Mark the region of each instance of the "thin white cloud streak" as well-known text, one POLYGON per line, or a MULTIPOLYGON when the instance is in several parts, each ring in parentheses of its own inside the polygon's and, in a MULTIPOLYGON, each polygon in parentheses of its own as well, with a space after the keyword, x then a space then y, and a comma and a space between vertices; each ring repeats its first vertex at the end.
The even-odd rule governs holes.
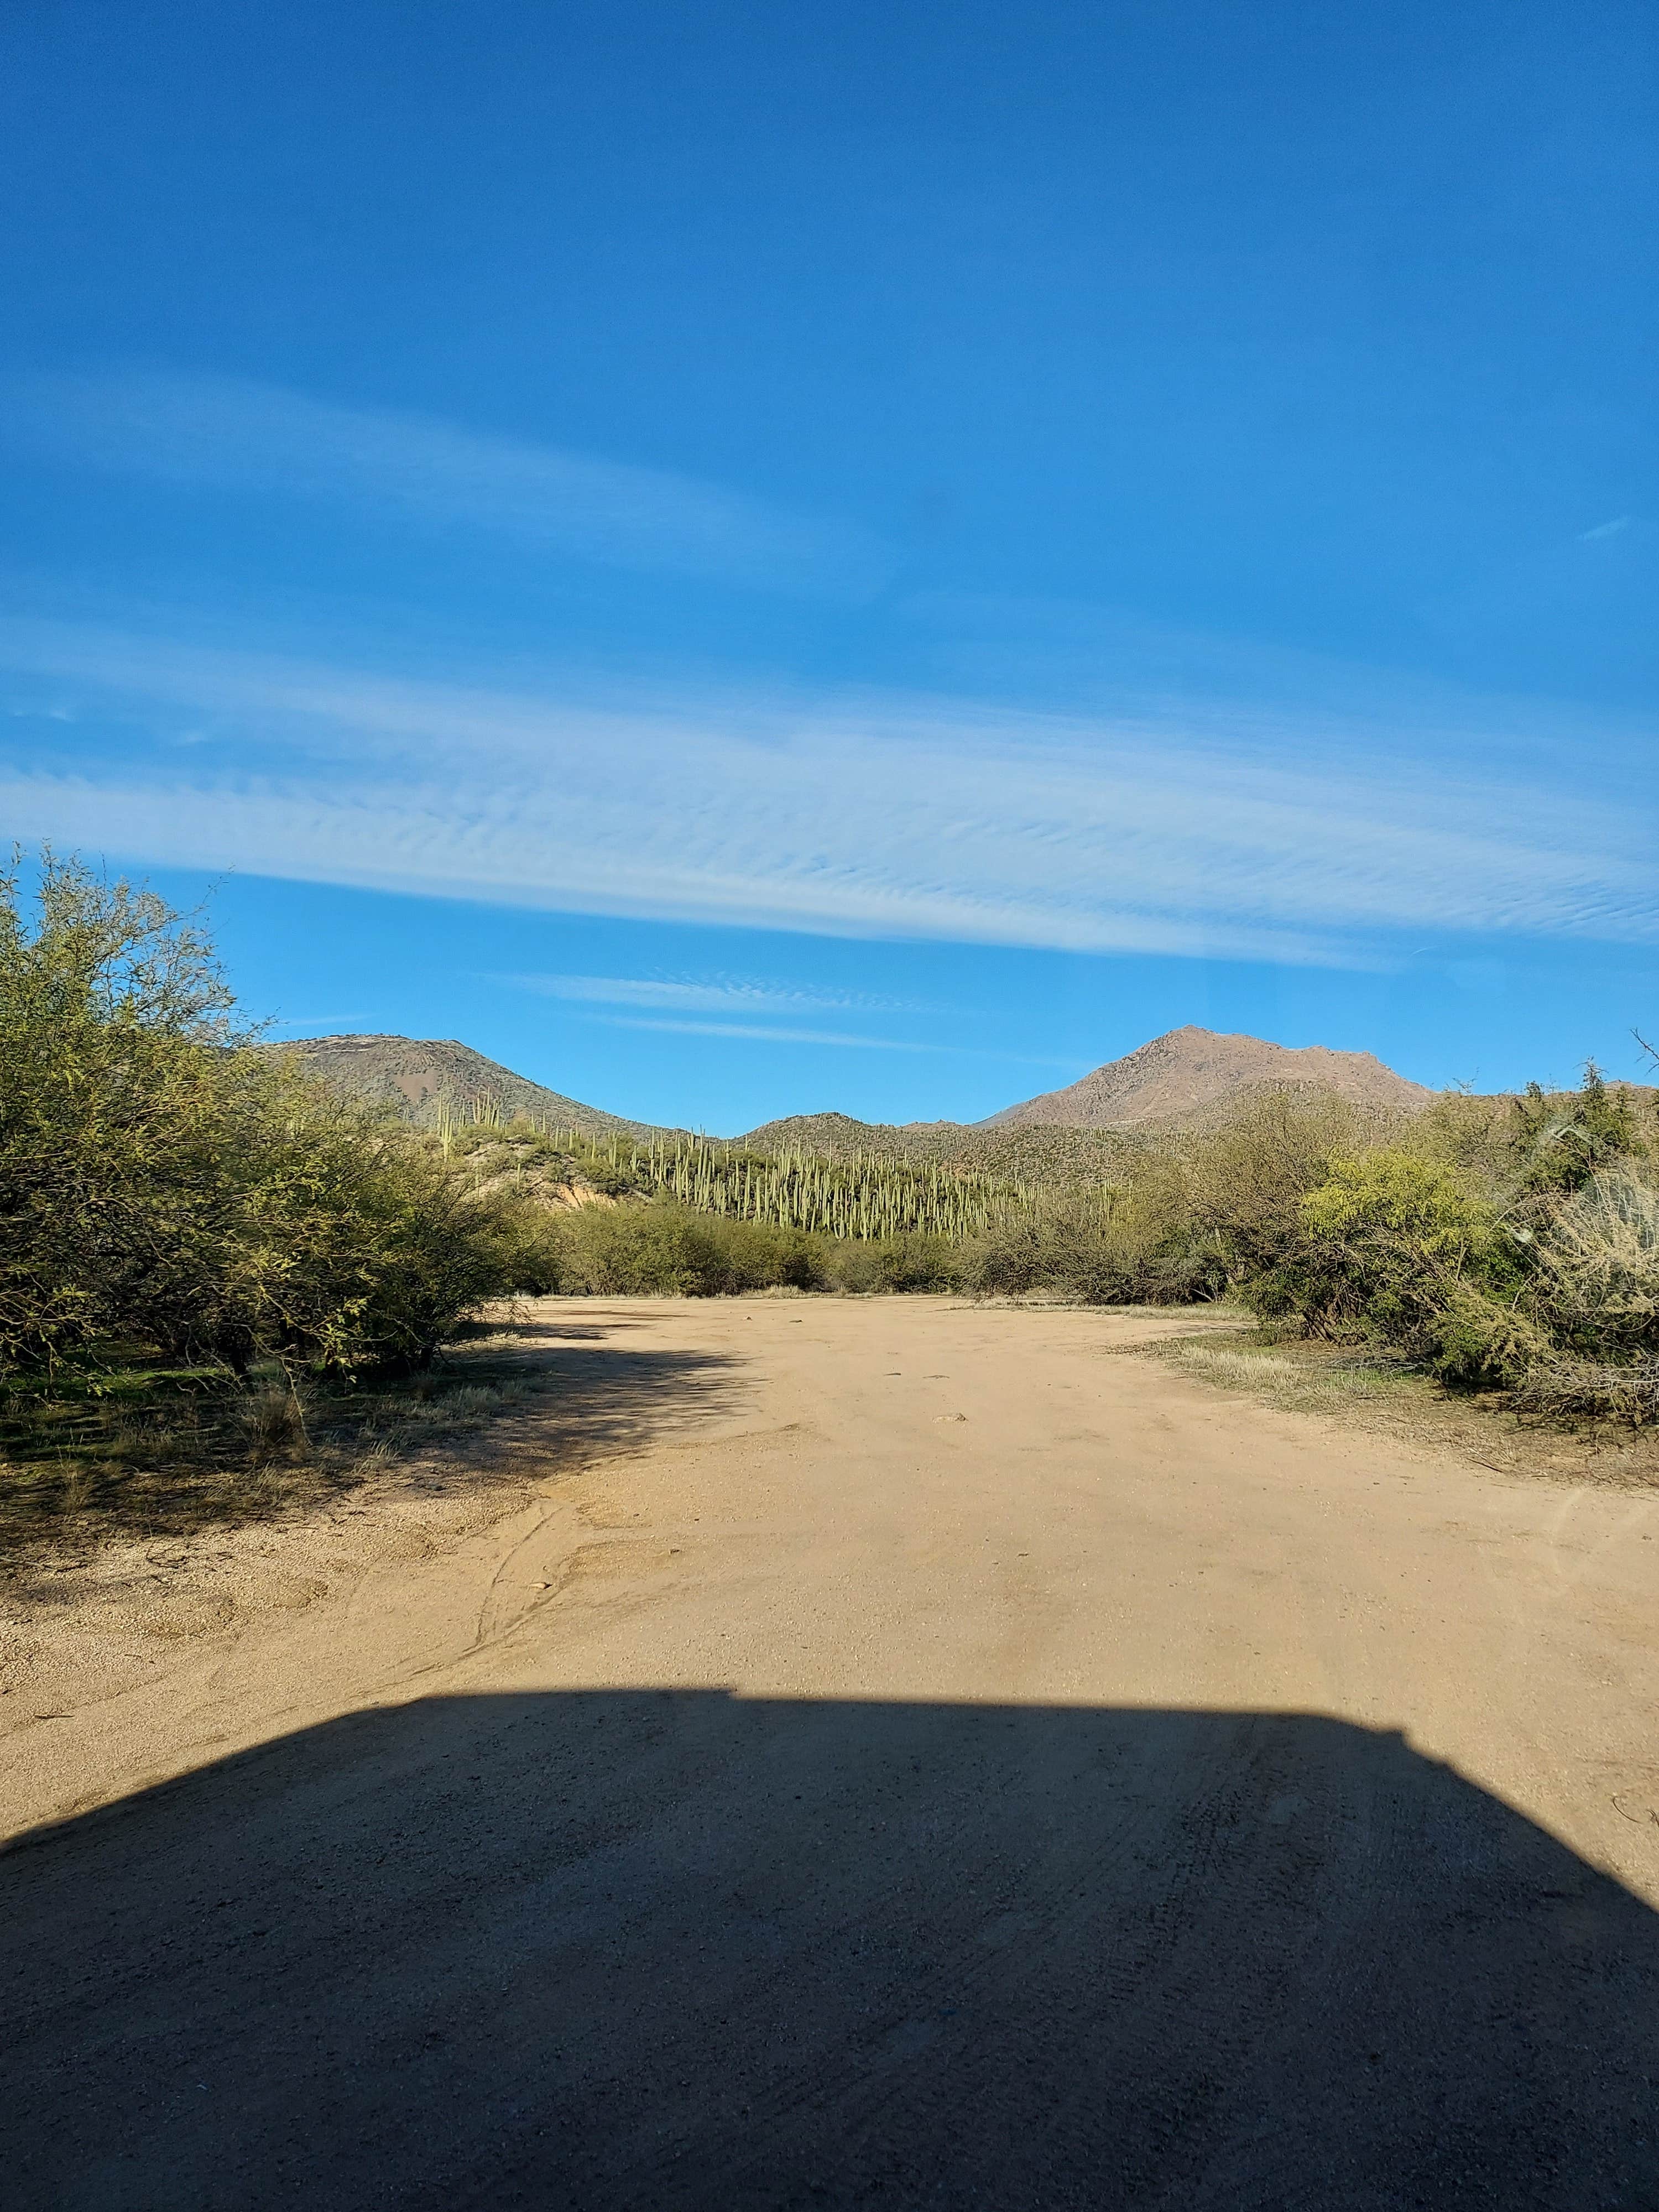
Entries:
POLYGON ((769 1025, 699 1022, 677 1019, 600 1015, 592 1018, 606 1026, 636 1030, 710 1036, 775 1042, 780 1042, 870 1049, 943 1054, 1064 1069, 1073 1080, 1087 1071, 1081 1060, 926 1041, 880 1039, 856 1034, 782 1028, 769 1025))
POLYGON ((787 698, 590 702, 405 680, 266 656, 207 650, 64 624, 0 623, 0 665, 46 684, 76 720, 33 726, 51 753, 0 777, 0 822, 7 830, 161 865, 215 868, 568 910, 860 935, 1359 966, 1385 963, 1400 932, 1498 933, 1647 944, 1659 935, 1652 811, 1424 765, 1391 775, 1372 732, 1331 722, 1271 732, 1243 719, 1237 743, 1193 738, 1175 719, 1014 714, 940 702, 869 696, 816 708, 787 698), (86 750, 97 730, 124 732, 124 758, 94 760, 86 750), (168 739, 206 721, 213 741, 181 757, 168 739))
POLYGON ((475 431, 416 414, 336 405, 264 384, 216 377, 104 374, 15 380, 3 393, 8 441, 76 463, 182 485, 312 501, 497 534, 562 556, 624 568, 665 572, 792 595, 860 599, 880 586, 893 566, 890 554, 874 536, 853 525, 799 516, 699 478, 475 431))
POLYGON ((825 993, 738 980, 712 982, 550 974, 515 974, 497 979, 544 996, 576 1003, 635 1006, 690 1012, 744 1012, 756 1016, 800 1014, 811 1011, 891 1012, 919 1011, 915 1003, 852 993, 825 993))
POLYGON ((596 1017, 607 1026, 629 1030, 845 1048, 930 1054, 953 1049, 936 1043, 872 1038, 855 1034, 749 1024, 615 1016, 596 1017))

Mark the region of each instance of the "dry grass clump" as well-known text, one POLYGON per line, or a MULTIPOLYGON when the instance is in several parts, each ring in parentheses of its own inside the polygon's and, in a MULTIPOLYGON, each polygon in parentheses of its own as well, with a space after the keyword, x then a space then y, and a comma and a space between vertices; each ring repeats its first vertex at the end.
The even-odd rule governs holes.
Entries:
POLYGON ((246 1437, 251 1455, 257 1460, 287 1454, 307 1447, 309 1440, 304 1411, 299 1394, 290 1378, 254 1388, 235 1413, 236 1425, 246 1437))
POLYGON ((1138 1356, 1158 1358, 1198 1383, 1289 1413, 1327 1415, 1413 1450, 1451 1450, 1499 1474, 1646 1489, 1659 1486, 1659 1425, 1634 1418, 1640 1407, 1607 1402, 1612 1376, 1572 1377, 1576 1389, 1480 1393, 1446 1388, 1424 1369, 1394 1355, 1305 1340, 1287 1344, 1261 1336, 1218 1342, 1212 1338, 1175 1339, 1140 1348, 1138 1356))
POLYGON ((1638 1427, 1659 1422, 1659 1358, 1649 1358, 1620 1364, 1562 1358, 1532 1366, 1510 1395, 1509 1403, 1515 1413, 1561 1420, 1608 1419, 1638 1427))
POLYGON ((1372 1405, 1395 1397, 1410 1386, 1410 1378, 1400 1370, 1363 1359, 1310 1356, 1251 1344, 1219 1344, 1202 1339, 1182 1337, 1152 1349, 1177 1368, 1218 1388, 1244 1391, 1285 1410, 1338 1412, 1358 1405, 1372 1405))

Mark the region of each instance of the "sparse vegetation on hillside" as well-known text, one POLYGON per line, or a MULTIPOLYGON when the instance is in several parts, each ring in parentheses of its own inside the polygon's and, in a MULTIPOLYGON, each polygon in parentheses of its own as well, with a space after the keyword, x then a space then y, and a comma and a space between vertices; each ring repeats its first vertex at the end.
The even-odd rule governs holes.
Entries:
POLYGON ((476 1115, 465 1126, 441 1130, 438 1140, 447 1156, 488 1162, 496 1176, 535 1174, 544 1188, 551 1170, 569 1183, 614 1196, 629 1193, 672 1198, 699 1212, 838 1238, 872 1238, 920 1233, 961 1242, 1029 1210, 1035 1194, 1030 1186, 937 1162, 914 1164, 872 1152, 830 1160, 793 1148, 771 1152, 690 1136, 641 1143, 616 1136, 597 1142, 574 1129, 542 1129, 524 1116, 506 1123, 476 1115))
POLYGON ((639 1138, 652 1133, 647 1128, 551 1091, 514 1073, 455 1040, 420 1040, 396 1036, 350 1034, 265 1045, 260 1048, 321 1082, 349 1102, 421 1130, 434 1130, 479 1111, 495 1121, 521 1114, 543 1125, 574 1125, 589 1137, 604 1137, 614 1132, 639 1138))
POLYGON ((836 1114, 793 1117, 767 1124, 739 1141, 744 1148, 774 1154, 793 1151, 843 1164, 860 1158, 882 1158, 921 1165, 936 1164, 1028 1187, 1097 1186, 1116 1180, 1121 1165, 1149 1140, 1124 1132, 1034 1124, 988 1126, 936 1123, 908 1127, 862 1123, 836 1114))

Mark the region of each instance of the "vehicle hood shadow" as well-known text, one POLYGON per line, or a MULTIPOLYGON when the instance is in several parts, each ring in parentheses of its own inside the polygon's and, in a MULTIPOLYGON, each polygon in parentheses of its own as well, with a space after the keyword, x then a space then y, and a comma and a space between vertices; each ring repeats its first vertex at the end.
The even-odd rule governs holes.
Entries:
POLYGON ((1171 2208, 1659 2205, 1659 1916, 1524 1817, 1389 1733, 1297 1714, 744 1699, 721 1692, 642 1691, 453 1697, 367 1711, 301 1732, 32 1838, 5 1856, 3 2166, 12 2208, 481 2207, 1165 2206, 1171 2208))

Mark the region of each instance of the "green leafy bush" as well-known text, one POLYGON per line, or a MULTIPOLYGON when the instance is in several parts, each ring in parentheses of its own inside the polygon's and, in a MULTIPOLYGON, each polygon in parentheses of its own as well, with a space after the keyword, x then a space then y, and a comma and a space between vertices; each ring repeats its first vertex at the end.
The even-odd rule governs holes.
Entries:
POLYGON ((1464 1280, 1447 1280, 1419 1323, 1415 1339, 1407 1334, 1404 1348, 1420 1352, 1443 1382, 1469 1387, 1513 1387, 1556 1355, 1551 1336, 1513 1297, 1497 1296, 1464 1280))
POLYGON ((1136 1304, 1158 1297, 1163 1285, 1157 1268, 1156 1239, 1138 1222, 1108 1218, 1098 1200, 1081 1195, 1059 1200, 1002 1226, 976 1242, 969 1255, 969 1281, 981 1295, 1018 1297, 1047 1291, 1085 1304, 1136 1304))
POLYGON ((225 1296, 242 1304, 249 1335, 257 1345, 325 1368, 422 1364, 464 1316, 509 1291, 552 1289, 557 1265, 539 1217, 503 1196, 479 1197, 404 1134, 312 1092, 267 1098, 287 1110, 250 1117, 243 1130, 246 1205, 223 1257, 225 1296))
POLYGON ((961 1280, 960 1255, 946 1239, 918 1234, 876 1239, 835 1239, 787 1228, 697 1212, 670 1198, 659 1197, 645 1204, 583 1206, 553 1217, 560 1289, 605 1295, 717 1296, 776 1287, 861 1293, 951 1288, 961 1280))
MULTIPOLYGON (((1297 1232, 1276 1260, 1247 1285, 1246 1296, 1258 1311, 1269 1316, 1294 1315, 1313 1334, 1366 1337, 1448 1363, 1462 1375, 1486 1370, 1476 1348, 1484 1304, 1519 1281, 1515 1245, 1504 1236, 1491 1203, 1470 1192, 1445 1164, 1390 1148, 1332 1162, 1328 1177, 1299 1200, 1297 1232)), ((1500 1334, 1496 1311, 1491 1317, 1494 1348, 1500 1334)))
POLYGON ((231 1023, 232 1001, 204 935, 154 895, 46 854, 32 923, 21 905, 16 871, 0 878, 0 1376, 91 1358, 111 1340, 149 1345, 184 1363, 220 1362, 242 1372, 263 1352, 335 1368, 422 1361, 464 1313, 530 1272, 535 1235, 501 1203, 477 1199, 412 1138, 335 1100, 253 1049, 231 1023))
POLYGON ((1644 1153, 1647 1147, 1634 1097, 1627 1091, 1610 1089, 1594 1062, 1587 1062, 1578 1092, 1549 1095, 1534 1081, 1514 1103, 1507 1139, 1514 1180, 1521 1189, 1551 1194, 1577 1191, 1608 1164, 1644 1153))
POLYGON ((584 1207, 558 1218, 559 1286, 566 1291, 615 1295, 708 1296, 734 1293, 781 1284, 813 1287, 819 1278, 811 1240, 799 1232, 696 1212, 672 1200, 658 1199, 643 1205, 584 1207))
POLYGON ((812 1240, 816 1280, 809 1286, 854 1294, 945 1291, 960 1288, 965 1278, 962 1249, 945 1236, 919 1231, 878 1237, 839 1239, 824 1237, 812 1240))

